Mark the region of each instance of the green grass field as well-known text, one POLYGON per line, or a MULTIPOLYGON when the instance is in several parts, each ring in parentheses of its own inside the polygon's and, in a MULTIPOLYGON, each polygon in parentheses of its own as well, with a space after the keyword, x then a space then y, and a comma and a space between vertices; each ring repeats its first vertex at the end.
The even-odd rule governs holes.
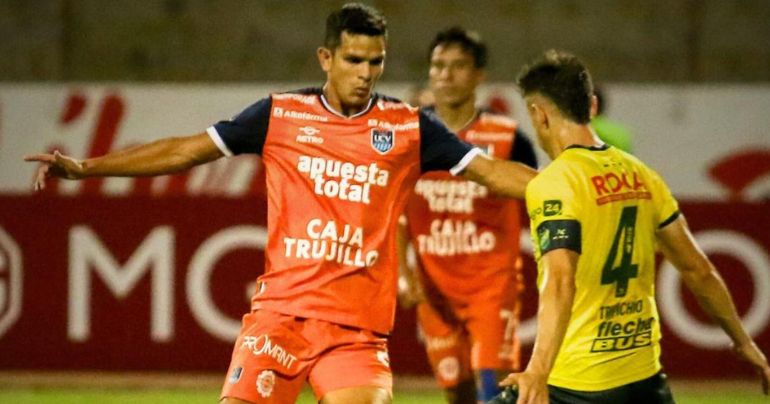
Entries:
MULTIPOLYGON (((42 372, 0 371, 0 404, 160 404, 216 404, 222 379, 222 375, 187 373, 175 374, 158 372, 152 373, 93 372, 42 372)), ((770 397, 760 395, 759 382, 745 380, 725 381, 716 380, 704 381, 686 381, 674 379, 670 382, 677 404, 770 404, 770 397)), ((443 404, 442 396, 431 377, 395 375, 394 404, 443 404)), ((297 403, 310 404, 316 402, 310 390, 306 389, 297 403)))
MULTIPOLYGON (((160 403, 177 404, 209 404, 216 403, 218 390, 177 389, 114 389, 106 390, 82 388, 5 388, 0 391, 0 404, 87 404, 91 403, 110 404, 156 404, 160 403)), ((739 404, 770 403, 770 397, 763 396, 758 393, 726 389, 714 390, 709 388, 705 383, 701 392, 694 391, 680 392, 674 389, 675 397, 678 404, 739 404)), ((412 404, 439 404, 443 403, 440 393, 436 391, 414 392, 416 391, 402 392, 396 390, 393 403, 412 404)), ((315 403, 312 393, 304 392, 298 403, 305 404, 315 403)))

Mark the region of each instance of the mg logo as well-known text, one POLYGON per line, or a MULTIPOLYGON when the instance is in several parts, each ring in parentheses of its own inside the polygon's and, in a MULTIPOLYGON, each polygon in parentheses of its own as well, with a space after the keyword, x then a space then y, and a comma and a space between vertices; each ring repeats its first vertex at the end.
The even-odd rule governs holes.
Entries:
POLYGON ((21 312, 22 290, 22 261, 19 247, 7 232, 0 226, 0 339, 4 335, 7 330, 16 322, 21 312))

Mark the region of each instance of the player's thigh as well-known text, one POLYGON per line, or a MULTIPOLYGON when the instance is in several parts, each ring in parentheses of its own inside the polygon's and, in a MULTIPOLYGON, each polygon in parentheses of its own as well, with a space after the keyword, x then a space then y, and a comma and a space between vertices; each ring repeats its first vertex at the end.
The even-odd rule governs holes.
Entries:
POLYGON ((255 311, 244 316, 242 329, 235 343, 230 364, 220 397, 226 399, 252 403, 279 403, 294 402, 299 394, 312 364, 312 358, 307 358, 310 348, 306 340, 298 331, 303 329, 303 320, 271 312, 255 311))
POLYGON ((468 380, 473 380, 474 376, 471 368, 470 357, 471 345, 466 332, 461 326, 447 322, 441 315, 428 304, 424 303, 417 306, 417 320, 424 339, 426 352, 437 383, 444 389, 451 389, 468 380))
POLYGON ((392 400, 391 392, 385 388, 368 386, 354 387, 340 389, 328 392, 320 400, 320 404, 390 404, 392 400))
POLYGON ((241 399, 229 398, 222 398, 219 402, 219 404, 253 404, 252 402, 240 400, 241 399))
POLYGON ((629 395, 631 398, 631 404, 674 404, 674 400, 667 381, 667 377, 664 373, 660 372, 651 377, 635 383, 630 386, 631 390, 629 395))
MULTIPOLYGON (((385 337, 377 335, 370 331, 353 329, 336 326, 338 330, 333 332, 339 342, 318 357, 308 375, 308 380, 318 400, 326 399, 333 400, 350 397, 357 392, 361 394, 363 398, 380 400, 384 397, 390 397, 392 390, 392 376, 387 348, 387 341, 385 337), (387 393, 383 396, 382 392, 387 393)), ((358 402, 370 402, 368 401, 354 401, 358 402)))
POLYGON ((513 306, 509 307, 505 301, 490 300, 474 302, 469 308, 466 314, 467 320, 466 325, 472 344, 471 366, 474 370, 489 369, 504 371, 513 371, 519 368, 520 353, 519 342, 515 332, 519 321, 515 316, 513 306))

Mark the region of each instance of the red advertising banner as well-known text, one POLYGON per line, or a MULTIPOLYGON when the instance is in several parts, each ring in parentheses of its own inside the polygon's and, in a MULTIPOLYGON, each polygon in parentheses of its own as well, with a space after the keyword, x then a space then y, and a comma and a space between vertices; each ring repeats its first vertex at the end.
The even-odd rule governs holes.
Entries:
MULTIPOLYGON (((34 196, 0 196, 0 369, 72 369, 225 371, 242 314, 246 313, 256 277, 263 269, 266 238, 264 201, 257 197, 237 198, 144 197, 112 198, 84 196, 69 198, 42 195, 34 196)), ((713 203, 684 203, 682 207, 699 242, 718 266, 729 287, 747 326, 766 353, 770 348, 770 219, 769 204, 713 203)), ((726 377, 748 375, 751 369, 734 358, 721 331, 711 326, 669 265, 661 261, 658 283, 658 302, 664 326, 663 363, 670 375, 693 377, 726 377)), ((425 373, 429 370, 422 347, 417 340, 413 312, 400 311, 390 344, 393 371, 404 373, 425 373)), ((522 339, 530 342, 534 324, 529 320, 536 309, 533 262, 529 258, 525 267, 529 279, 522 339)))

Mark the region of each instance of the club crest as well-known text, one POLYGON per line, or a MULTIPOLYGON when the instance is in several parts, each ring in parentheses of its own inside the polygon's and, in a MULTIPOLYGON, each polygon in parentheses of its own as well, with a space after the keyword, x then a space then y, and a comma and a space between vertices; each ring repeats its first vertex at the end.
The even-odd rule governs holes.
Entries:
POLYGON ((371 129, 371 144, 374 149, 381 154, 385 154, 393 148, 395 140, 395 135, 394 131, 385 129, 371 129))

